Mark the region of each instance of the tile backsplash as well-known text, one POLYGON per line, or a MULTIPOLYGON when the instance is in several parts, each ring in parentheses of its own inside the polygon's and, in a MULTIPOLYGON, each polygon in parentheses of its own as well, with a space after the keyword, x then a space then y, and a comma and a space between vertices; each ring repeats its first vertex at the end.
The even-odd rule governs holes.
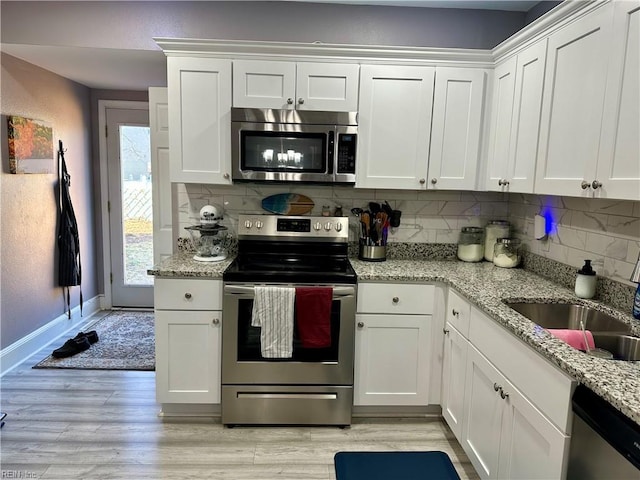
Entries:
MULTIPOLYGON (((302 193, 313 199, 315 204, 312 214, 320 215, 323 205, 328 205, 332 212, 337 205, 341 205, 346 216, 353 207, 366 208, 369 201, 381 202, 388 201, 392 208, 402 211, 401 225, 390 232, 389 243, 422 243, 455 244, 462 226, 484 226, 490 219, 507 219, 512 223, 515 235, 522 239, 525 250, 531 254, 563 265, 565 278, 584 264, 584 259, 591 259, 597 274, 604 278, 602 284, 619 283, 625 292, 634 285, 628 280, 640 252, 640 201, 625 201, 492 192, 448 191, 414 191, 358 189, 349 186, 281 185, 265 185, 249 183, 229 186, 217 186, 193 184, 178 184, 177 228, 173 229, 176 236, 189 237, 184 227, 197 223, 199 209, 207 203, 224 208, 225 224, 235 233, 239 213, 266 213, 261 207, 261 199, 276 193, 302 193), (548 218, 549 235, 544 240, 535 240, 533 234, 533 216, 540 213, 548 218)), ((357 240, 357 218, 351 215, 350 234, 353 241, 357 240)), ((570 277, 558 283, 570 284, 570 277)))

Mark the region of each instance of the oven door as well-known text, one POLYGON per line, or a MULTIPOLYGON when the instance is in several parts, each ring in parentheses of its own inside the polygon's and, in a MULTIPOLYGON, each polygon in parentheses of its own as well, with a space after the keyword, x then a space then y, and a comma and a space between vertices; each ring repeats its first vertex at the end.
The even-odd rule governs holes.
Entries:
POLYGON ((245 284, 224 284, 222 362, 222 385, 340 385, 351 386, 353 382, 353 365, 355 314, 355 285, 334 286, 331 313, 331 345, 326 348, 303 348, 297 337, 297 330, 294 326, 293 357, 285 359, 266 359, 262 357, 260 345, 260 328, 251 326, 254 292, 254 286, 245 284))

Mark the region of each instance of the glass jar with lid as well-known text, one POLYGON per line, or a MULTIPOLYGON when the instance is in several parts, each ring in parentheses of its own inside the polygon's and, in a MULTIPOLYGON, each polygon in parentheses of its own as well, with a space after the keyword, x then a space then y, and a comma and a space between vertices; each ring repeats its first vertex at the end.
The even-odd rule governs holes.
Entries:
POLYGON ((516 267, 520 264, 521 258, 521 243, 520 239, 514 238, 499 238, 494 247, 493 264, 499 267, 508 268, 516 267))
POLYGON ((493 220, 488 223, 485 229, 484 252, 484 258, 488 261, 493 261, 494 247, 498 238, 507 238, 510 234, 510 224, 508 221, 498 220, 493 220))
POLYGON ((483 259, 484 251, 484 244, 483 240, 484 236, 484 229, 479 227, 462 227, 459 238, 457 249, 457 258, 466 262, 478 262, 483 259))

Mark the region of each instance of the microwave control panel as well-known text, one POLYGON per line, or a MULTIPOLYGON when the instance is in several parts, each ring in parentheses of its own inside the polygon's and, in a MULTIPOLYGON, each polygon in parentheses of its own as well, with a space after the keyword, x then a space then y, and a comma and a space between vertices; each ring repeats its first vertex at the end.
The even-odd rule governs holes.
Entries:
POLYGON ((356 146, 357 134, 346 134, 342 133, 338 135, 337 162, 337 173, 350 173, 355 174, 355 168, 356 146))

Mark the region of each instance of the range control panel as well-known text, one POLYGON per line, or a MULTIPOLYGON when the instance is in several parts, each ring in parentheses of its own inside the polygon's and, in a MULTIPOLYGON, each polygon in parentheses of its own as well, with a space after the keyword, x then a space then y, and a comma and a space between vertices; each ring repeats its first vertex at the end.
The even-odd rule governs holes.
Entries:
POLYGON ((294 239, 299 240, 343 242, 348 242, 348 217, 300 216, 256 215, 239 215, 238 228, 238 239, 249 239, 263 237, 267 237, 274 240, 294 239))

